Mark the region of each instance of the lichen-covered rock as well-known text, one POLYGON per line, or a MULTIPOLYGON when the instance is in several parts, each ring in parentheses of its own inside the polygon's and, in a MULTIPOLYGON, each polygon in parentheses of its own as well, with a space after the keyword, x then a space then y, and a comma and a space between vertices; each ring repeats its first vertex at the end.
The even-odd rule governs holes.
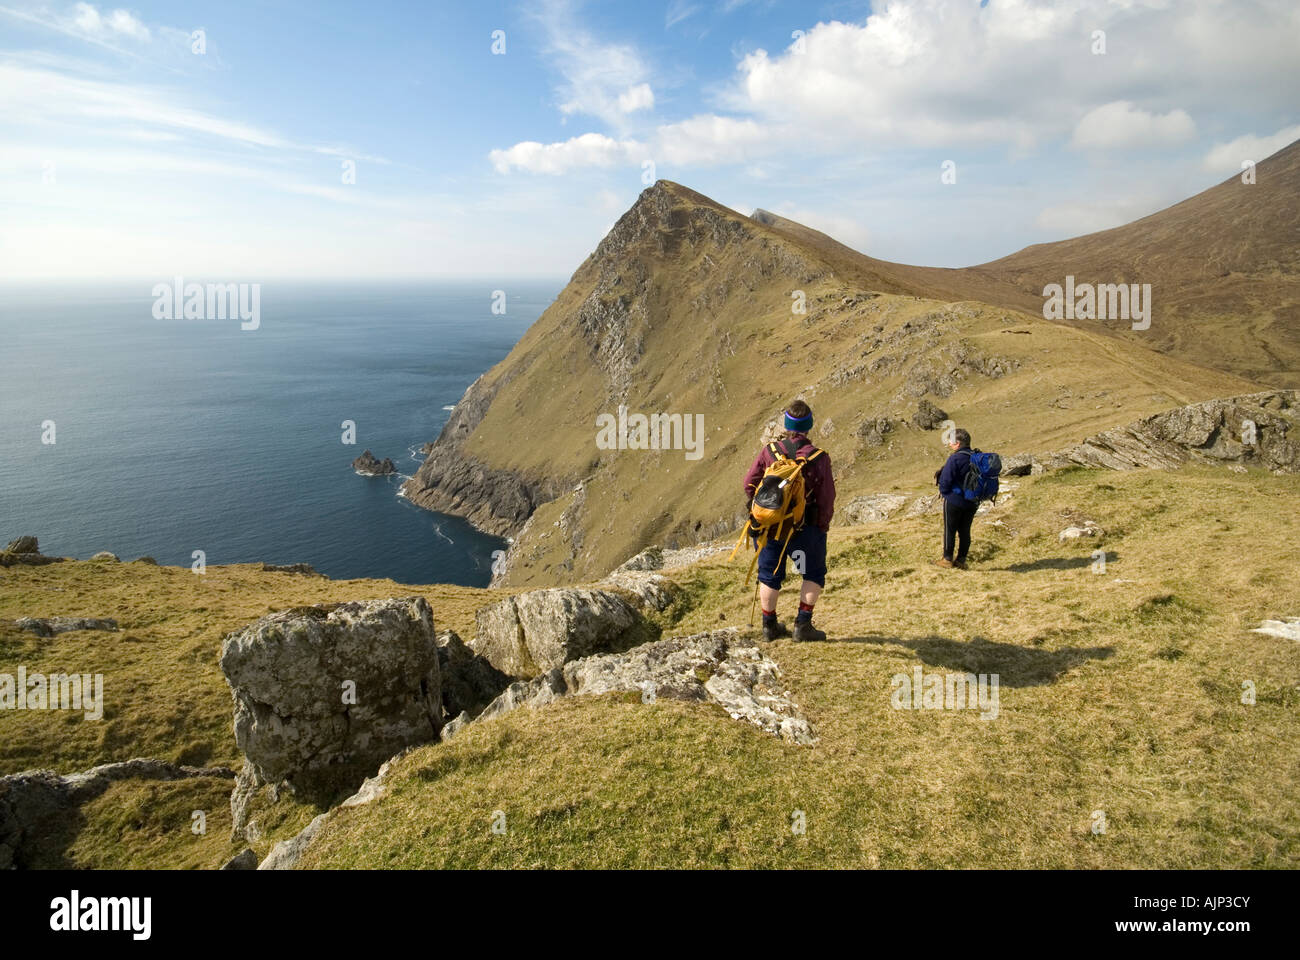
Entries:
POLYGON ((572 660, 593 654, 623 649, 645 638, 646 623, 630 603, 614 592, 594 589, 563 589, 557 588, 523 593, 479 610, 476 615, 477 633, 472 648, 499 670, 511 676, 530 679, 572 660))
POLYGON ((261 784, 282 785, 309 798, 326 798, 355 787, 384 761, 408 745, 435 739, 441 722, 441 678, 431 610, 423 597, 409 597, 296 608, 266 616, 225 638, 219 663, 233 693, 235 741, 247 760, 232 801, 237 833, 243 829, 249 798, 261 784))
POLYGON ((923 398, 919 401, 916 412, 912 415, 912 425, 923 430, 932 430, 942 425, 948 418, 948 413, 935 405, 928 400, 923 398))
POLYGON ((109 562, 113 563, 120 562, 120 558, 116 555, 108 551, 101 551, 96 553, 89 558, 90 562, 109 562))
POLYGON ((22 617, 15 621, 16 626, 39 636, 48 638, 64 632, 80 630, 118 631, 118 622, 111 618, 90 618, 57 616, 45 618, 22 617))
MULTIPOLYGON (((478 722, 526 706, 537 709, 561 697, 640 691, 643 702, 666 699, 716 703, 733 718, 751 723, 794 743, 814 743, 813 731, 781 685, 778 666, 732 628, 649 642, 620 653, 591 656, 561 665, 534 679, 513 683, 472 722, 478 722)), ((456 734, 470 722, 466 717, 445 728, 444 739, 456 734)))
POLYGON ((1300 473, 1300 394, 1290 389, 1229 398, 1218 398, 1173 409, 1093 436, 1083 442, 1042 458, 1047 467, 1055 469, 1073 464, 1122 470, 1143 468, 1174 469, 1188 462, 1256 466, 1283 473, 1300 473))
POLYGON ((877 494, 855 497, 836 512, 845 522, 851 524, 860 524, 885 520, 904 506, 908 500, 908 496, 891 494, 877 494))

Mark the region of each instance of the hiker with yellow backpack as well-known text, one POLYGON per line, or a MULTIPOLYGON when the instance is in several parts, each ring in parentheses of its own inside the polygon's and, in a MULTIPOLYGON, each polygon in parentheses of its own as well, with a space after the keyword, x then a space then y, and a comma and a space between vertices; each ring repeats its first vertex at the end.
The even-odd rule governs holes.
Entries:
POLYGON ((826 634, 812 625, 813 609, 825 583, 827 535, 834 511, 835 489, 829 455, 812 444, 807 435, 813 424, 812 412, 806 401, 794 400, 784 412, 784 435, 763 448, 744 477, 749 518, 732 557, 749 538, 754 542, 758 575, 758 601, 761 605, 763 636, 768 641, 791 635, 789 630, 776 617, 777 600, 786 575, 787 561, 793 561, 801 579, 799 611, 795 621, 793 639, 800 642, 826 640, 826 634))

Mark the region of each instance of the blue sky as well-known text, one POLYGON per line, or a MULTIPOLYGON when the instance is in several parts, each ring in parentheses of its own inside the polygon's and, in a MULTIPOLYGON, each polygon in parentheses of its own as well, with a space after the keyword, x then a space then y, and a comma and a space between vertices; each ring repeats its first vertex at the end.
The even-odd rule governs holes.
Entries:
POLYGON ((0 1, 0 278, 159 277, 252 281, 265 277, 568 276, 643 188, 647 172, 686 184, 746 214, 759 205, 811 224, 876 257, 950 267, 985 261, 1022 247, 1127 222, 1197 192, 1299 137, 1300 6, 1288 0, 989 0, 897 0, 891 3, 671 2, 383 3, 113 3, 0 1), (941 182, 944 161, 955 164, 956 183, 941 182), (505 53, 492 53, 496 30, 504 31, 505 53))

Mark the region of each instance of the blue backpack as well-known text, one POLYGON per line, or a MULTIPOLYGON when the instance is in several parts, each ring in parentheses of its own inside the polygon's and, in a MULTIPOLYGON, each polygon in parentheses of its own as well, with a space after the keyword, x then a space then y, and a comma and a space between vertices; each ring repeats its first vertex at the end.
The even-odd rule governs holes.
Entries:
POLYGON ((996 453, 976 451, 971 451, 968 468, 963 484, 963 494, 967 500, 976 502, 995 499, 999 489, 999 477, 1002 467, 1000 456, 996 453))

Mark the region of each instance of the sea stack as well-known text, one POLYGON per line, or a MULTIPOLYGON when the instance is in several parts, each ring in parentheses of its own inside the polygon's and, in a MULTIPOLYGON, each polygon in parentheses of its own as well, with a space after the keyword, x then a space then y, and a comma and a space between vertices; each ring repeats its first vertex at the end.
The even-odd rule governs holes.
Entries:
POLYGON ((368 448, 363 454, 352 462, 352 467, 357 473, 368 476, 381 476, 393 474, 397 471, 391 458, 386 458, 382 461, 377 460, 368 448))

